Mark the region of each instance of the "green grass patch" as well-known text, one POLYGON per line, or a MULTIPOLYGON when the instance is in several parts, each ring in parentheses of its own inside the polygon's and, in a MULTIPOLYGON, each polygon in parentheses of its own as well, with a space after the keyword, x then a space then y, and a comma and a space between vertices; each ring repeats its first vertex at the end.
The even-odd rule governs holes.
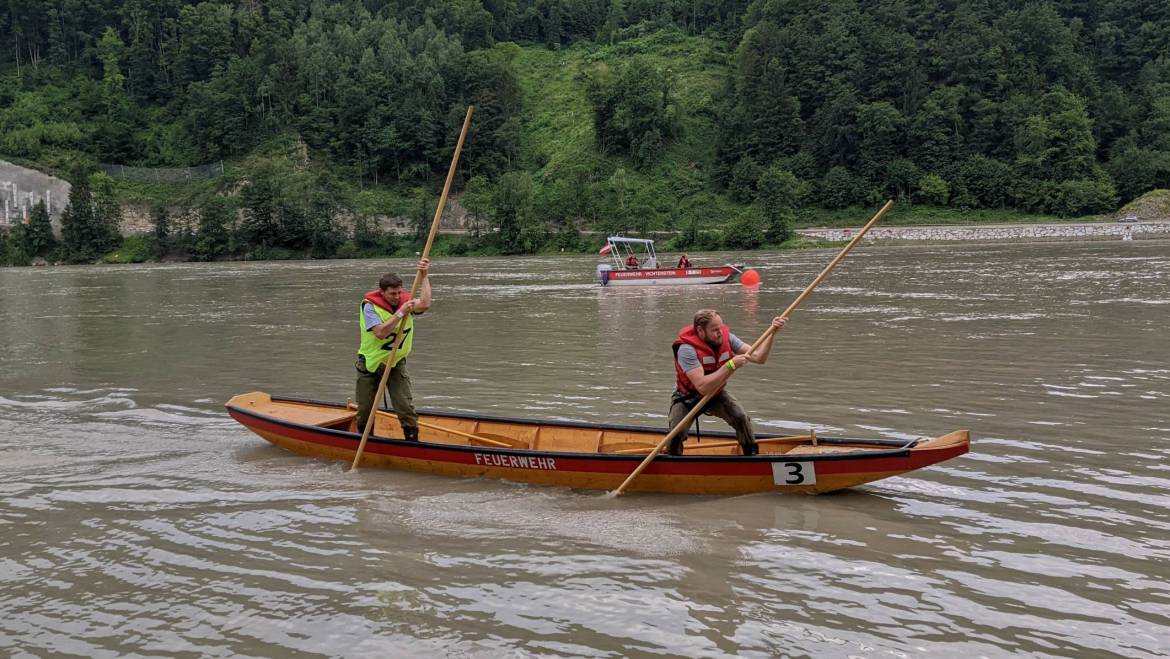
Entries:
MULTIPOLYGON (((648 210, 632 221, 633 227, 609 227, 629 231, 676 229, 690 217, 700 217, 716 226, 743 210, 743 206, 711 191, 709 182, 718 134, 717 97, 727 75, 727 57, 719 41, 702 36, 690 36, 672 29, 641 33, 633 27, 623 32, 635 35, 611 45, 581 43, 555 52, 535 45, 521 48, 513 62, 524 94, 521 142, 522 159, 539 186, 565 179, 577 184, 618 179, 633 204, 648 210), (597 149, 593 112, 586 95, 588 79, 624 65, 633 56, 641 57, 662 71, 669 71, 677 130, 653 165, 641 171, 626 157, 603 155, 597 149)), ((604 225, 608 219, 596 218, 604 225)))
POLYGON ((104 255, 98 261, 102 263, 120 264, 131 263, 141 263, 155 260, 158 256, 157 242, 153 236, 135 235, 124 238, 123 243, 118 249, 104 255))
MULTIPOLYGON (((375 186, 369 185, 361 187, 348 185, 343 185, 349 192, 355 212, 367 215, 385 215, 394 217, 407 216, 417 208, 417 187, 405 186, 375 186)), ((433 204, 438 202, 428 193, 428 201, 433 204)))
POLYGON ((1162 189, 1155 189, 1128 203, 1116 215, 1117 217, 1136 216, 1139 220, 1144 221, 1162 219, 1170 219, 1170 190, 1162 189))

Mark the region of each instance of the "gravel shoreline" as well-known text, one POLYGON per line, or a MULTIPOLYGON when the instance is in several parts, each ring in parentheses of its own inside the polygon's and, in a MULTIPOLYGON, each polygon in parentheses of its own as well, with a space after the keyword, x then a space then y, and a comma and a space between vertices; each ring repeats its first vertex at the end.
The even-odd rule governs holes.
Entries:
MULTIPOLYGON (((864 237, 865 242, 957 242, 966 241, 989 242, 1056 241, 1115 240, 1170 238, 1170 220, 1140 222, 1012 224, 978 225, 925 225, 882 227, 874 227, 864 237)), ((853 228, 813 228, 799 229, 795 232, 803 238, 831 241, 846 241, 852 239, 861 227, 853 228)))

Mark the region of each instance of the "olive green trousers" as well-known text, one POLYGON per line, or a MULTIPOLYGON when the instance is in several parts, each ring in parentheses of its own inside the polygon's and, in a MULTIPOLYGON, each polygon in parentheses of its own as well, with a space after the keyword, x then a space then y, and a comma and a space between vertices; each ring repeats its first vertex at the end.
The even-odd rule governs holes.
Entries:
MULTIPOLYGON (((418 416, 413 403, 411 383, 405 359, 391 369, 386 388, 389 393, 391 407, 398 416, 402 426, 413 430, 417 439, 418 416)), ((355 389, 355 399, 358 407, 357 416, 357 427, 360 432, 364 432, 365 425, 379 395, 378 386, 382 376, 384 366, 373 372, 366 371, 364 359, 359 356, 356 366, 357 378, 355 389)))

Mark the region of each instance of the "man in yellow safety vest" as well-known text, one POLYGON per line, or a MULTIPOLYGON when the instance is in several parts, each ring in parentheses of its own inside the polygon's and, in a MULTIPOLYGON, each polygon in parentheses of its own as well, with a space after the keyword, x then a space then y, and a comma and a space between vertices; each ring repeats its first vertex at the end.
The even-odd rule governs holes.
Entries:
POLYGON ((357 371, 356 393, 357 411, 357 428, 362 431, 376 402, 378 386, 395 342, 400 344, 386 386, 389 391, 391 406, 402 424, 404 440, 419 441, 418 416, 414 408, 410 380, 406 365, 406 359, 412 350, 413 342, 414 316, 424 313, 431 307, 432 297, 428 275, 429 259, 423 257, 417 265, 422 279, 420 296, 414 300, 402 287, 403 279, 395 273, 385 273, 380 279, 377 289, 367 292, 361 301, 359 318, 361 327, 359 353, 355 366, 357 371))

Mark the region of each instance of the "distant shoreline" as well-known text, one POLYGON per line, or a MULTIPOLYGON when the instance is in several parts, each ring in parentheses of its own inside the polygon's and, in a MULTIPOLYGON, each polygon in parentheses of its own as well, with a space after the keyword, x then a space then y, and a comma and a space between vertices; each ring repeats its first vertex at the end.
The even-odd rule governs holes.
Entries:
MULTIPOLYGON (((890 247, 914 245, 937 245, 967 243, 986 244, 1050 243, 1057 242, 1103 242, 1129 240, 1151 241, 1170 240, 1170 220, 1132 224, 1115 223, 1107 224, 1080 223, 1063 225, 1040 224, 1030 225, 1005 225, 997 228, 974 225, 907 226, 870 229, 863 242, 870 247, 890 247), (1128 239, 1124 237, 1126 229, 1130 230, 1128 239), (1002 231, 1009 231, 1013 235, 1005 236, 1002 231), (948 237, 937 237, 941 231, 948 237)), ((772 246, 742 251, 747 254, 758 252, 837 248, 849 241, 858 229, 818 228, 797 230, 798 240, 781 247, 772 246)), ((196 259, 171 256, 160 259, 120 260, 116 251, 92 263, 51 263, 39 257, 27 266, 5 266, 14 268, 67 265, 98 266, 156 263, 198 263, 196 259)), ((217 259, 213 263, 234 263, 250 261, 270 262, 322 260, 413 259, 411 254, 396 253, 392 254, 321 258, 297 257, 268 259, 240 257, 217 259)), ((586 256, 594 253, 589 251, 556 252, 545 251, 534 254, 516 255, 482 254, 431 254, 438 258, 474 258, 545 257, 557 255, 586 256)), ((691 251, 700 255, 708 250, 691 251)), ((679 250, 663 250, 670 254, 679 250)))
MULTIPOLYGON (((1170 220, 1135 222, 1082 222, 1027 224, 957 225, 904 225, 871 228, 864 241, 875 244, 894 242, 908 243, 921 242, 941 243, 954 242, 1033 242, 1147 239, 1154 238, 1170 238, 1170 220)), ((796 230, 797 235, 814 240, 835 241, 849 241, 860 228, 808 228, 796 230)))

